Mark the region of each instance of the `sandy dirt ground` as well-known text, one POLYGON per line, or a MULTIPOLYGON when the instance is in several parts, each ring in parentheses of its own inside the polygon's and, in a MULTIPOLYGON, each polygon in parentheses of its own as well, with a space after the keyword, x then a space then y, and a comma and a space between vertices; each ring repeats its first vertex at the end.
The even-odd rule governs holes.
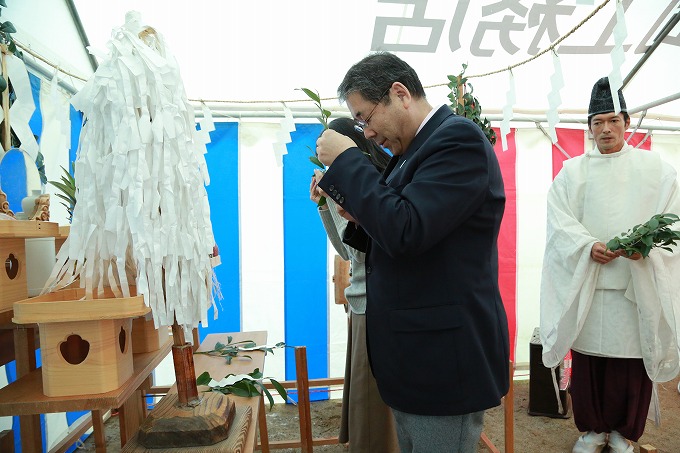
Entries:
MULTIPOLYGON (((518 453, 569 453, 579 434, 574 425, 572 418, 560 419, 528 415, 529 397, 529 380, 515 381, 514 416, 514 451, 518 453)), ((639 445, 651 445, 657 448, 658 453, 680 453, 680 395, 678 385, 680 377, 670 382, 659 385, 659 394, 661 406, 662 424, 657 427, 652 421, 648 421, 645 433, 635 448, 636 453, 640 452, 639 445)), ((270 440, 292 440, 299 439, 299 426, 296 407, 292 405, 276 404, 272 410, 266 414, 270 440)), ((312 403, 313 437, 330 437, 337 436, 341 407, 340 400, 331 400, 312 403)), ((499 407, 487 411, 484 432, 501 452, 505 452, 503 410, 499 407)), ((108 453, 120 453, 120 438, 118 432, 118 420, 114 415, 105 424, 108 453)), ((343 453, 348 451, 344 444, 314 447, 314 452, 327 453, 343 453)), ((92 436, 83 445, 77 452, 95 452, 92 436)), ((274 451, 285 453, 299 452, 299 449, 285 449, 274 451)), ((488 452, 481 442, 477 452, 488 452)))

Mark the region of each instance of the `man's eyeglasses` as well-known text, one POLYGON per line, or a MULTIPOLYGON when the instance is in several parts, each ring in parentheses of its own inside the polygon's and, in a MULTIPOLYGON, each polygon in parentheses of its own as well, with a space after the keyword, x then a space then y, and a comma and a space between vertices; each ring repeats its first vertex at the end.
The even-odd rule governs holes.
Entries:
POLYGON ((354 119, 354 127, 356 131, 363 134, 366 127, 369 126, 369 123, 375 111, 378 106, 387 95, 391 89, 391 85, 381 96, 379 100, 373 108, 369 113, 364 120, 358 119, 354 119))

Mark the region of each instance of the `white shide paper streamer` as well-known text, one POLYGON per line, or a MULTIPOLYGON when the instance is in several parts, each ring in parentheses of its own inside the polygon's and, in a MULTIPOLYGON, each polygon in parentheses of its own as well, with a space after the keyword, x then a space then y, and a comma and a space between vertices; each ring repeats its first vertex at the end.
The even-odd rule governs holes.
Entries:
POLYGON ((503 118, 500 125, 500 129, 502 144, 502 150, 506 152, 508 148, 507 143, 507 136, 510 132, 510 121, 513 116, 513 106, 516 102, 515 85, 514 76, 512 71, 508 71, 509 77, 509 87, 506 96, 506 104, 503 108, 503 118))
POLYGON ((288 106, 283 102, 284 117, 280 123, 281 129, 277 134, 277 138, 273 145, 274 153, 277 166, 282 168, 283 164, 283 155, 287 154, 287 148, 286 144, 292 141, 290 134, 296 130, 295 124, 292 112, 288 106))
POLYGON ((10 125, 21 143, 21 149, 27 153, 34 163, 38 155, 39 147, 32 131, 29 126, 29 122, 35 110, 35 104, 27 70, 23 61, 14 55, 10 54, 6 56, 7 76, 13 87, 16 98, 9 110, 10 125))
POLYGON ((560 90, 565 86, 562 71, 560 59, 557 53, 553 52, 553 60, 554 72, 551 78, 551 90, 548 95, 548 102, 549 108, 546 113, 549 129, 549 135, 553 144, 558 142, 555 126, 559 123, 559 116, 557 110, 562 101, 560 94, 560 90))
POLYGON ((209 110, 205 109, 200 131, 196 131, 194 111, 187 99, 177 63, 160 34, 151 28, 141 25, 139 13, 127 13, 125 25, 113 31, 108 54, 83 89, 72 98, 72 104, 85 115, 75 166, 77 200, 69 236, 57 256, 57 263, 46 286, 47 291, 61 288, 79 277, 89 299, 109 285, 116 297, 129 297, 129 285, 134 285, 152 311, 155 326, 169 326, 176 320, 191 339, 190 331, 200 322, 207 326, 207 310, 213 305, 218 289, 210 259, 215 244, 206 189, 208 174, 204 156, 209 138, 208 131, 215 129, 209 110))

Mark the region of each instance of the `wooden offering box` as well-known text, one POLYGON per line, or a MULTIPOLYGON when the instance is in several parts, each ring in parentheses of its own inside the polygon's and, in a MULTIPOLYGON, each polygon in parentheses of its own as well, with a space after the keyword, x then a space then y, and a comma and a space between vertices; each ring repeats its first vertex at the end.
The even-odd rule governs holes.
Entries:
POLYGON ((169 328, 166 326, 162 326, 158 329, 155 328, 153 319, 146 319, 146 317, 138 317, 133 320, 132 325, 132 341, 133 353, 143 353, 156 351, 169 340, 169 328))
POLYGON ((58 253, 61 247, 64 243, 68 237, 70 233, 70 225, 66 225, 68 226, 59 226, 58 233, 57 237, 56 235, 55 238, 55 253, 58 253))
POLYGON ((80 288, 67 289, 15 302, 13 323, 22 324, 38 323, 40 329, 43 391, 46 396, 52 397, 104 393, 119 388, 133 374, 132 341, 131 334, 133 318, 146 314, 150 309, 144 305, 142 296, 136 294, 136 288, 130 287, 130 293, 135 295, 128 298, 116 298, 110 290, 106 287, 102 298, 84 300, 85 290, 80 288))
POLYGON ((4 269, 0 270, 0 312, 12 310, 12 303, 28 297, 25 242, 25 238, 53 237, 59 235, 59 224, 51 222, 2 220, 0 224, 0 260, 4 265, 4 269))

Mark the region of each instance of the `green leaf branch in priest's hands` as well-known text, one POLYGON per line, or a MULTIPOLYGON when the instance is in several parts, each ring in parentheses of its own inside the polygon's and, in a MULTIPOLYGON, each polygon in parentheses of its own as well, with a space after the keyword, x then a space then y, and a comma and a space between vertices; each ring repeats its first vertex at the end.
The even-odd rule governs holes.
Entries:
POLYGON ((680 241, 680 231, 673 230, 669 227, 680 219, 677 214, 670 213, 663 213, 652 216, 647 222, 635 226, 626 232, 610 240, 606 245, 607 250, 622 256, 633 257, 638 254, 643 258, 647 257, 652 249, 657 247, 672 253, 674 250, 672 247, 677 245, 677 241, 680 241))

